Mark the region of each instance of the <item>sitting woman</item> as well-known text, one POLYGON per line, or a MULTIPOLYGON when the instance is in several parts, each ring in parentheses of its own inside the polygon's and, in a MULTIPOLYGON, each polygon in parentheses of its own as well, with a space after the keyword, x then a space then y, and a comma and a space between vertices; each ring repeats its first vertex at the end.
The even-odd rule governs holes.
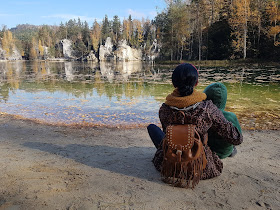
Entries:
MULTIPOLYGON (((220 110, 213 104, 211 100, 206 100, 206 94, 193 89, 198 83, 198 71, 192 64, 181 64, 176 67, 172 75, 172 82, 175 89, 171 94, 166 97, 166 102, 163 103, 159 111, 159 117, 162 125, 163 131, 157 126, 152 124, 148 126, 148 131, 151 138, 157 149, 154 157, 153 162, 157 170, 161 171, 163 159, 162 140, 165 134, 167 126, 174 124, 192 124, 196 125, 196 129, 201 138, 202 142, 205 142, 207 136, 210 131, 215 133, 228 143, 235 145, 241 144, 243 140, 242 134, 238 130, 231 122, 227 121, 220 110), (183 110, 184 115, 180 114, 183 110)), ((223 164, 217 155, 211 151, 207 145, 204 145, 204 150, 206 155, 207 163, 206 167, 203 172, 201 179, 209 179, 220 175, 223 168, 223 164)))

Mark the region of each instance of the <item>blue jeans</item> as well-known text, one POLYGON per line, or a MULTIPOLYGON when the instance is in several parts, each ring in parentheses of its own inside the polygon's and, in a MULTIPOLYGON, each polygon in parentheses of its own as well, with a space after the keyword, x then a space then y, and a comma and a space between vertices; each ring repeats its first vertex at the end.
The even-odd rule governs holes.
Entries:
POLYGON ((165 135, 165 133, 157 126, 153 124, 150 124, 147 128, 149 135, 156 148, 158 149, 159 145, 163 139, 165 135))

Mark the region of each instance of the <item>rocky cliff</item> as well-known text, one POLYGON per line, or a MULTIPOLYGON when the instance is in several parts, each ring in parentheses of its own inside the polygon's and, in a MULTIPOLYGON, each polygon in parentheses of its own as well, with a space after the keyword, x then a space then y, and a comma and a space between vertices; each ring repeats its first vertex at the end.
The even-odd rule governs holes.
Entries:
POLYGON ((113 45, 110 37, 109 36, 106 40, 105 45, 101 45, 99 51, 99 60, 102 61, 138 61, 142 60, 142 50, 140 49, 134 49, 132 48, 128 45, 127 44, 126 40, 123 40, 119 41, 118 45, 116 50, 113 49, 113 45))
POLYGON ((158 44, 156 39, 155 38, 151 46, 147 52, 146 53, 144 60, 150 61, 154 61, 159 55, 160 54, 160 50, 161 46, 158 44))
POLYGON ((22 57, 20 53, 16 47, 13 47, 12 51, 11 51, 8 56, 5 50, 3 50, 0 46, 0 60, 22 60, 22 57))
POLYGON ((114 50, 115 57, 116 55, 116 60, 121 61, 138 61, 142 60, 142 50, 140 49, 134 49, 127 45, 127 44, 126 40, 122 40, 120 41, 119 41, 117 50, 115 52, 114 50))
POLYGON ((62 48, 62 50, 64 58, 69 59, 73 59, 73 54, 72 56, 73 51, 72 46, 72 41, 67 39, 64 39, 60 41, 59 44, 62 48))
POLYGON ((102 61, 115 61, 116 59, 116 58, 113 52, 113 45, 110 37, 107 37, 105 44, 106 45, 101 45, 99 49, 99 60, 102 61))

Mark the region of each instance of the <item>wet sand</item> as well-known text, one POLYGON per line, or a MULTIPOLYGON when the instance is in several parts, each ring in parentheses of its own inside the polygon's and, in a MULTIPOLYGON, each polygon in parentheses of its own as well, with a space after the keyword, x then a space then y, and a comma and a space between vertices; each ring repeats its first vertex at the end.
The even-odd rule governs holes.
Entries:
POLYGON ((0 169, 0 209, 169 209, 280 209, 280 131, 244 131, 244 143, 237 147, 239 153, 233 158, 224 159, 224 170, 221 176, 210 180, 201 181, 194 190, 170 187, 160 180, 160 175, 153 166, 151 160, 156 150, 150 140, 145 128, 126 129, 108 128, 81 128, 59 127, 40 124, 24 120, 14 119, 8 116, 0 115, 0 169))

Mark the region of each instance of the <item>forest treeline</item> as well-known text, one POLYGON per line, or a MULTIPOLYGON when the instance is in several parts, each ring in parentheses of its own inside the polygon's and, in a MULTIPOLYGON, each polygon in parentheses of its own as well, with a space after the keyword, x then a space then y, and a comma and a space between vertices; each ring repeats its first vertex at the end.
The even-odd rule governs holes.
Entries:
POLYGON ((166 0, 166 7, 163 11, 159 12, 153 20, 145 19, 140 20, 134 19, 130 16, 122 21, 116 14, 111 21, 105 16, 102 22, 95 21, 91 27, 88 23, 80 20, 70 20, 57 26, 42 25, 44 26, 18 25, 16 28, 8 29, 4 26, 0 33, 1 46, 5 51, 7 57, 12 51, 15 45, 20 51, 22 56, 27 59, 44 59, 46 55, 46 49, 51 57, 63 57, 62 50, 59 46, 59 41, 63 39, 68 39, 72 41, 72 45, 74 56, 79 57, 88 54, 91 50, 98 56, 99 47, 104 44, 107 37, 111 37, 113 44, 117 49, 119 40, 125 39, 128 45, 133 48, 142 49, 144 53, 149 50, 155 38, 161 49, 158 59, 163 60, 215 60, 247 58, 268 60, 275 59, 280 55, 280 0, 166 0))

